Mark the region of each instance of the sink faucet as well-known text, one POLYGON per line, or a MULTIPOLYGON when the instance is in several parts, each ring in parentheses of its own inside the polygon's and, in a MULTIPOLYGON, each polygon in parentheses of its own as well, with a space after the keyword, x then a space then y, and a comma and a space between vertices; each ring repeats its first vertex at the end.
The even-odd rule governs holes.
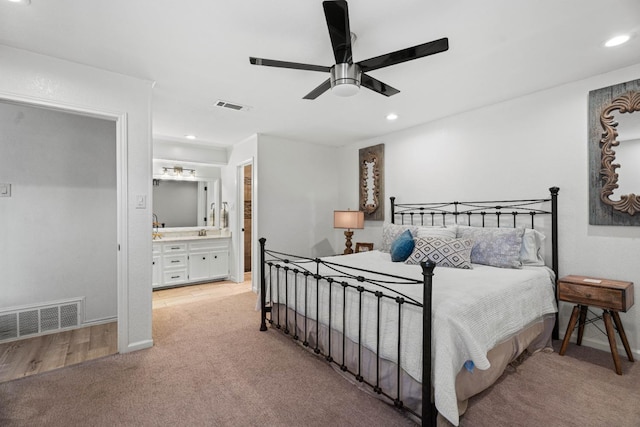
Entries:
POLYGON ((158 221, 158 218, 156 214, 154 212, 152 215, 153 217, 152 228, 153 226, 152 239, 161 238, 162 236, 158 231, 160 224, 158 221))

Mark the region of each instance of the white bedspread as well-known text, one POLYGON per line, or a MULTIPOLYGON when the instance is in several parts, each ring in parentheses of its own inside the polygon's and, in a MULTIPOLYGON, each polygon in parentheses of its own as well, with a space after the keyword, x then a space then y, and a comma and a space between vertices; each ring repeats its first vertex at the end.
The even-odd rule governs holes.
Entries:
MULTIPOLYGON (((452 423, 458 426, 459 418, 455 388, 455 379, 466 360, 472 360, 477 369, 487 370, 490 366, 486 353, 495 345, 509 338, 544 315, 556 312, 553 272, 545 267, 532 267, 520 269, 503 269, 474 264, 471 270, 435 267, 433 286, 432 382, 437 410, 452 423)), ((422 373, 422 308, 405 305, 402 322, 402 366, 408 374, 421 382, 422 373)), ((370 251, 347 256, 328 257, 324 260, 355 267, 422 280, 421 266, 391 262, 389 253, 370 251)), ((381 311, 381 333, 380 356, 397 363, 397 303, 385 301, 381 311)), ((363 300, 363 323, 369 321, 362 329, 362 343, 375 352, 377 311, 376 298, 365 293, 363 300)), ((358 304, 357 291, 349 290, 347 300, 347 322, 346 335, 354 341, 358 341, 358 304)), ((333 284, 331 326, 342 332, 342 286, 333 284)), ((392 285, 394 289, 422 303, 422 285, 392 285)), ((328 301, 328 287, 325 282, 320 288, 320 323, 328 324, 328 308, 322 305, 328 301)), ((307 317, 317 320, 315 291, 307 294, 307 317)), ((272 301, 285 303, 285 281, 280 279, 279 296, 274 288, 272 301)), ((300 314, 305 312, 303 287, 299 287, 297 309, 300 314)), ((293 276, 289 273, 289 307, 294 307, 293 276)), ((321 270, 319 274, 326 274, 330 271, 321 270)), ((373 290, 373 285, 362 284, 373 290)), ((299 277, 299 286, 303 283, 299 277)))

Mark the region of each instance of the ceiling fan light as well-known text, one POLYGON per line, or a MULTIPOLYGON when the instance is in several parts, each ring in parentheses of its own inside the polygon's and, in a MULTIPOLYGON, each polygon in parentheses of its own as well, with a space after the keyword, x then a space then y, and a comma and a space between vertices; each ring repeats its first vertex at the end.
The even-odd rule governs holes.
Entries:
POLYGON ((342 97, 347 97, 352 96, 358 93, 360 86, 356 84, 347 82, 344 82, 334 85, 331 90, 333 94, 342 97))
POLYGON ((341 63, 343 64, 337 64, 331 68, 331 76, 330 80, 332 93, 338 96, 345 97, 352 96, 358 93, 360 87, 361 77, 361 71, 359 66, 356 64, 341 63))

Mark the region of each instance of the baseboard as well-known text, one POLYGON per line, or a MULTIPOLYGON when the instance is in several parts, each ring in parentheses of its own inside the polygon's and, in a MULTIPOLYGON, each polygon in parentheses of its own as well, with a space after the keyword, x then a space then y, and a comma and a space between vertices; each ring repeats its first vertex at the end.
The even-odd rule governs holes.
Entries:
POLYGON ((126 353, 145 349, 153 347, 153 341, 154 340, 150 339, 149 340, 145 340, 133 343, 128 344, 126 348, 125 349, 121 349, 120 348, 119 353, 126 353))
MULTIPOLYGON (((607 352, 610 352, 610 348, 608 340, 606 341, 599 340, 592 338, 583 337, 582 344, 584 346, 600 350, 607 352)), ((619 354, 621 358, 626 359, 626 352, 623 345, 618 342, 620 338, 617 338, 617 349, 619 354)), ((631 349, 632 354, 635 359, 640 359, 640 350, 636 349, 631 349)), ((577 340, 577 334, 571 334, 574 335, 570 338, 570 342, 575 344, 577 340)), ((560 338, 562 341, 564 338, 564 334, 560 338)))
POLYGON ((84 327, 98 325, 114 322, 117 322, 117 316, 112 316, 114 317, 110 317, 101 319, 97 319, 83 322, 81 326, 79 327, 84 327))

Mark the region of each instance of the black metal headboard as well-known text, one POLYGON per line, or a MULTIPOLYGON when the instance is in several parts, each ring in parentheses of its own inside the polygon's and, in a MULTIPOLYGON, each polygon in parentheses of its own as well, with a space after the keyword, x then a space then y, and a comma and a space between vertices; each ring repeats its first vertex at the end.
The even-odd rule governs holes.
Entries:
MULTIPOLYGON (((391 223, 425 226, 441 226, 457 224, 464 225, 501 227, 511 227, 522 226, 535 229, 535 221, 538 216, 551 217, 551 235, 547 232, 545 237, 550 238, 552 255, 552 269, 558 279, 557 199, 560 187, 549 187, 550 198, 542 199, 532 199, 462 202, 457 201, 440 203, 435 202, 406 204, 395 203, 395 197, 390 197, 391 205, 391 223)), ((558 334, 554 330, 554 335, 558 334)))

